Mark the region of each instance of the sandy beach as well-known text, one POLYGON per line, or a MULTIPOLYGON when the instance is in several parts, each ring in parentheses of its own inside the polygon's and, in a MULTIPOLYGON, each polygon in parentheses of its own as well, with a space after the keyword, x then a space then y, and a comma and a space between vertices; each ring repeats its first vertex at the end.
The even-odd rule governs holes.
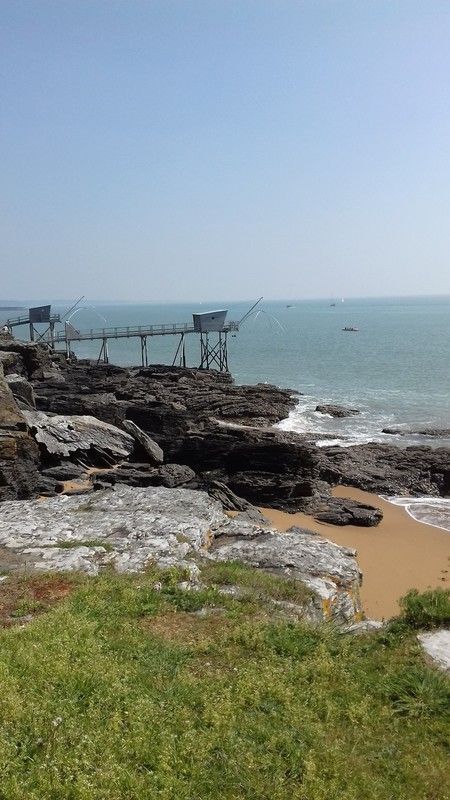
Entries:
POLYGON ((335 496, 353 498, 380 508, 384 515, 380 525, 371 529, 352 526, 338 527, 333 525, 320 523, 309 516, 301 513, 289 514, 271 509, 261 509, 276 527, 283 531, 294 525, 310 528, 338 544, 349 546, 357 550, 359 564, 364 576, 360 594, 367 617, 380 620, 395 615, 399 611, 398 599, 413 587, 422 591, 428 588, 448 587, 450 574, 450 533, 416 521, 402 508, 383 500, 375 495, 349 487, 339 486, 332 491, 335 496))

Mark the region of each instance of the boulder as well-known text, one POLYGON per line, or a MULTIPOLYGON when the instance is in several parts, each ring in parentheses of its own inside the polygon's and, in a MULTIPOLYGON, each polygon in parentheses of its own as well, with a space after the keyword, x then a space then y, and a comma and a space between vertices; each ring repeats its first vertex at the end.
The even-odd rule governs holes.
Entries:
POLYGON ((130 420, 125 419, 122 424, 125 429, 141 446, 149 458, 151 463, 158 465, 162 464, 164 461, 164 455, 163 451, 156 442, 137 425, 130 420))
POLYGON ((364 527, 373 527, 378 525, 383 517, 383 512, 379 508, 350 499, 342 498, 327 497, 319 501, 313 501, 305 510, 313 515, 318 521, 339 526, 352 525, 364 527))
POLYGON ((5 376, 5 380, 12 392, 16 400, 20 400, 26 404, 29 408, 34 409, 35 407, 35 400, 33 388, 29 381, 24 376, 13 373, 5 376))
POLYGON ((171 488, 181 486, 188 484, 191 485, 196 482, 196 474, 191 468, 185 465, 173 464, 167 464, 159 468, 158 471, 162 486, 171 488))
POLYGON ((23 359, 20 353, 5 351, 0 350, 0 363, 3 367, 4 375, 15 374, 24 375, 25 369, 23 359))
MULTIPOLYGON (((28 379, 37 380, 43 377, 44 371, 52 371, 52 364, 50 350, 49 346, 45 343, 33 342, 24 342, 9 336, 5 337, 0 337, 0 352, 4 352, 15 355, 20 357, 19 363, 23 364, 23 373, 28 379)), ((21 370, 15 370, 21 374, 21 370)), ((10 354, 7 358, 11 358, 10 354)))
POLYGON ((81 477, 86 471, 84 467, 75 464, 67 460, 59 465, 41 470, 41 474, 45 477, 53 479, 56 481, 63 481, 70 480, 81 477))
POLYGON ((320 448, 318 469, 321 479, 332 485, 337 484, 352 486, 380 495, 438 495, 445 496, 450 493, 450 452, 447 448, 415 447, 400 448, 394 445, 371 443, 343 448, 334 446, 320 448))

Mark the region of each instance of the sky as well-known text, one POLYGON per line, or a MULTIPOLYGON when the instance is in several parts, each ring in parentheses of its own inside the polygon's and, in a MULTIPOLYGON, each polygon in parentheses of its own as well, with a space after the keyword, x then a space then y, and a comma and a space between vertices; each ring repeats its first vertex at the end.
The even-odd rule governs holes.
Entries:
POLYGON ((440 294, 450 294, 450 1, 432 0, 82 0, 0 0, 0 295, 2 299, 76 298, 82 294, 100 300, 151 302, 205 301, 212 298, 243 299, 263 295, 265 299, 440 294))

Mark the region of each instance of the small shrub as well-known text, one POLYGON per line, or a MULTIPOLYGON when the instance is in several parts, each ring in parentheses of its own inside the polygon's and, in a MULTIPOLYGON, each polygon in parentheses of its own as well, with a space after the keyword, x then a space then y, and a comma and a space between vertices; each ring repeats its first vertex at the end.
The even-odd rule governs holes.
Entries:
POLYGON ((411 628, 420 628, 429 629, 439 627, 444 627, 450 625, 450 591, 446 589, 438 588, 421 593, 414 589, 410 591, 401 599, 400 604, 402 611, 401 617, 411 628))

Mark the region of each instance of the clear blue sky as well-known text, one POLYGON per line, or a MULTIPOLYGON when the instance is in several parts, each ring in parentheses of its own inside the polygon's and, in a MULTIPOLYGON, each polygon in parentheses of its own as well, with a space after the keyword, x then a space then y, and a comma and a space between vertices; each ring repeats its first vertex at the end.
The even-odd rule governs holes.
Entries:
POLYGON ((99 299, 159 301, 257 297, 282 298, 450 293, 450 3, 431 0, 286 0, 101 0, 2 0, 0 46, 1 131, 0 246, 2 299, 87 296, 99 299))

